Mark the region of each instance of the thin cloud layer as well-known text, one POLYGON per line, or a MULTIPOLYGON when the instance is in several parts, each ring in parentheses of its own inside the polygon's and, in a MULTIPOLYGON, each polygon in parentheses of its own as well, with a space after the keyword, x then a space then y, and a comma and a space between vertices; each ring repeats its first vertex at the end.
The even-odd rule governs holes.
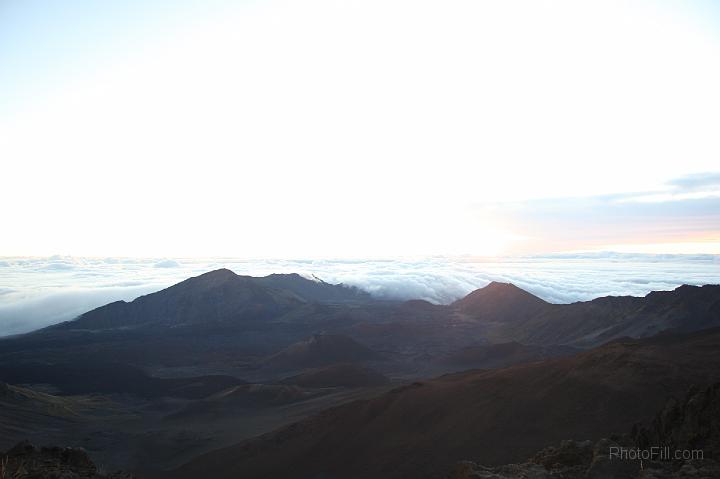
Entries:
POLYGON ((309 277, 313 275, 331 283, 344 283, 362 288, 378 298, 403 300, 416 298, 443 304, 449 303, 492 281, 510 282, 550 302, 563 303, 586 300, 608 295, 643 295, 653 290, 670 290, 682 284, 720 283, 720 257, 713 255, 656 255, 605 253, 587 253, 490 260, 431 258, 398 261, 378 260, 328 260, 284 261, 221 259, 151 259, 111 258, 95 259, 62 257, 40 258, 6 258, 0 272, 0 335, 18 334, 70 319, 86 311, 112 301, 133 299, 210 270, 226 267, 240 274, 262 276, 273 273, 297 272, 309 277))
POLYGON ((181 267, 180 263, 174 260, 164 260, 157 262, 154 266, 154 267, 159 268, 172 268, 181 267))
POLYGON ((708 172, 704 173, 698 173, 684 176, 670 181, 668 184, 679 189, 687 191, 713 191, 720 190, 720 172, 708 172))

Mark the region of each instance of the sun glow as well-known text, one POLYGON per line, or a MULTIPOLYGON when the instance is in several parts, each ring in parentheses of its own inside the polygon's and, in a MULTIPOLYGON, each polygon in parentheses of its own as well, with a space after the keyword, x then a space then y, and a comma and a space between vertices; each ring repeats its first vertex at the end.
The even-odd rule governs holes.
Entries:
POLYGON ((499 254, 528 249, 530 236, 541 244, 556 225, 528 230, 524 225, 477 215, 476 205, 645 191, 650 199, 672 178, 717 167, 720 104, 720 45, 716 32, 690 10, 646 2, 535 2, 325 1, 224 4, 201 15, 191 8, 158 13, 159 6, 147 6, 147 16, 126 12, 128 18, 145 18, 145 28, 104 17, 97 21, 121 35, 99 39, 96 54, 86 39, 60 52, 57 46, 97 29, 91 18, 70 20, 42 30, 0 27, 19 56, 2 62, 17 67, 17 75, 5 77, 0 99, 0 142, 6 181, 0 191, 5 227, 0 239, 2 254, 314 256, 391 256, 405 254, 499 254), (49 72, 22 66, 49 50, 67 61, 49 72))

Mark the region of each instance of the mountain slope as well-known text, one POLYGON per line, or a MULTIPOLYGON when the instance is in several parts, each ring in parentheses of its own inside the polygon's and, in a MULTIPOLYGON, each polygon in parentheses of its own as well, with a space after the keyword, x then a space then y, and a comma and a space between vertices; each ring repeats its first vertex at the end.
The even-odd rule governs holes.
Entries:
POLYGON ((265 365, 273 368, 288 369, 314 368, 339 363, 362 361, 378 359, 378 354, 347 336, 339 335, 316 334, 305 340, 293 344, 282 351, 273 355, 266 360, 265 365))
POLYGON ((672 291, 651 292, 646 297, 608 297, 598 298, 588 302, 580 302, 567 305, 554 305, 519 325, 520 333, 516 339, 522 342, 545 344, 573 344, 581 346, 597 345, 618 337, 647 337, 662 331, 671 330, 682 332, 688 332, 720 326, 720 285, 695 286, 683 285, 672 291))
POLYGON ((71 417, 77 414, 73 406, 72 400, 37 392, 27 388, 15 386, 0 381, 0 403, 2 406, 1 410, 4 414, 14 408, 20 408, 32 411, 37 414, 49 415, 63 417, 71 417))
POLYGON ((515 341, 525 344, 550 345, 564 344, 585 348, 595 346, 619 337, 647 337, 666 330, 688 332, 720 326, 720 285, 695 286, 683 285, 672 291, 651 292, 646 297, 603 297, 588 301, 569 304, 550 304, 510 284, 492 283, 484 288, 475 291, 450 305, 459 314, 476 322, 479 334, 492 342, 499 343, 515 341))
POLYGON ((312 388, 349 387, 370 387, 386 385, 389 381, 388 378, 373 369, 356 364, 340 363, 342 364, 334 364, 326 367, 308 370, 298 375, 286 378, 281 381, 282 384, 289 384, 303 387, 312 388))
POLYGON ((593 478, 658 479, 677 479, 681 477, 716 478, 720 476, 720 382, 705 388, 692 388, 683 401, 672 397, 648 426, 627 425, 625 434, 601 439, 594 444, 590 441, 579 442, 572 440, 562 441, 559 446, 550 446, 540 451, 523 464, 509 464, 496 467, 489 467, 468 461, 458 462, 446 479, 476 479, 481 477, 497 479, 524 479, 530 477, 537 479, 584 479, 593 478), (650 452, 645 458, 617 460, 612 458, 613 451, 621 447, 650 452), (702 451, 702 459, 676 458, 670 451, 702 451))
POLYGON ((175 327, 188 324, 235 321, 247 318, 255 319, 276 316, 304 304, 302 299, 290 291, 274 289, 260 285, 251 277, 239 276, 227 269, 221 269, 190 278, 163 290, 140 297, 131 302, 118 301, 85 313, 75 320, 53 327, 53 329, 96 329, 119 328, 142 325, 161 325, 175 327))
POLYGON ((505 367, 520 363, 573 355, 581 350, 567 346, 550 346, 524 345, 514 341, 504 343, 500 343, 468 347, 448 355, 441 360, 445 364, 461 367, 465 369, 480 368, 492 368, 505 367))
POLYGON ((123 393, 145 398, 169 397, 200 398, 237 385, 244 384, 242 380, 226 375, 211 375, 174 378, 161 378, 150 376, 138 368, 123 364, 94 362, 87 364, 65 363, 52 364, 35 362, 25 362, 7 365, 0 362, 0 379, 6 382, 17 384, 50 384, 64 394, 111 393, 123 393))
POLYGON ((625 428, 627 424, 649 419, 648 413, 662 407, 668 395, 681 395, 693 384, 707 384, 720 378, 720 329, 688 335, 667 335, 641 340, 622 340, 570 358, 556 359, 491 371, 473 371, 450 375, 400 388, 376 398, 340 406, 265 436, 205 455, 170 473, 175 479, 189 478, 201 473, 220 479, 233 477, 258 478, 324 477, 365 478, 439 477, 456 461, 472 457, 487 465, 521 461, 545 445, 571 437, 581 439, 598 439, 625 428))
POLYGON ((301 401, 318 396, 318 392, 307 391, 293 385, 280 385, 248 384, 233 387, 188 405, 179 411, 168 416, 166 420, 209 420, 232 412, 237 415, 240 409, 260 409, 283 405, 301 401))
POLYGON ((536 315, 550 304, 526 291, 525 291, 510 283, 492 282, 485 287, 474 291, 451 305, 456 310, 483 321, 493 321, 502 320, 515 322, 536 315))
POLYGON ((318 302, 322 303, 331 302, 357 302, 368 301, 371 299, 370 294, 355 287, 339 284, 330 284, 316 278, 315 280, 306 278, 296 273, 289 274, 273 274, 255 279, 257 283, 272 288, 290 291, 309 302, 318 302))
POLYGON ((50 394, 22 386, 10 385, 0 381, 0 450, 8 448, 21 439, 52 441, 59 440, 62 444, 70 437, 74 444, 81 432, 104 421, 133 416, 130 412, 120 408, 119 404, 105 397, 95 395, 91 396, 63 396, 50 394))
POLYGON ((182 282, 164 290, 126 302, 115 302, 86 313, 75 320, 15 338, 0 338, 0 363, 12 368, 19 363, 124 363, 162 374, 192 376, 219 374, 246 377, 254 381, 281 379, 264 366, 275 365, 277 369, 297 369, 370 359, 371 355, 353 355, 354 346, 338 347, 323 360, 283 360, 290 350, 268 361, 264 360, 288 345, 314 335, 343 336, 382 353, 389 360, 378 366, 382 374, 412 378, 470 367, 497 367, 531 359, 553 356, 559 347, 589 348, 622 336, 641 337, 663 330, 689 331, 720 326, 720 286, 684 286, 673 291, 652 293, 645 297, 609 297, 571 304, 550 304, 510 284, 493 283, 450 305, 434 305, 421 301, 406 302, 349 300, 357 295, 344 286, 330 285, 295 275, 272 275, 262 278, 239 276, 228 270, 217 270, 182 282), (514 343, 527 346, 525 354, 509 347, 495 346, 491 361, 458 361, 437 367, 441 358, 475 345, 514 343), (547 349, 532 353, 536 345, 547 349))

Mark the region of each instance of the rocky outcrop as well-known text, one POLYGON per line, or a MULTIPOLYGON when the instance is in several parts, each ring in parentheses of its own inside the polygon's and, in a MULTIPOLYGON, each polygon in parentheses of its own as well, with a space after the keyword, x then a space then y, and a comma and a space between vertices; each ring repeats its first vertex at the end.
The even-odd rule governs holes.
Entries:
POLYGON ((603 439, 594 444, 590 441, 578 442, 570 440, 561 442, 559 446, 544 448, 525 463, 496 466, 487 466, 465 461, 456 464, 446 479, 677 479, 690 477, 711 479, 720 477, 720 382, 706 389, 692 389, 683 401, 672 399, 647 427, 636 425, 630 434, 603 439))
POLYGON ((638 447, 645 448, 660 444, 669 446, 673 450, 678 449, 687 450, 702 449, 706 455, 720 461, 720 382, 704 390, 692 389, 684 401, 670 400, 665 407, 654 419, 648 427, 636 426, 633 431, 634 440, 638 447))
POLYGON ((79 448, 61 448, 57 447, 45 448, 38 448, 27 442, 21 442, 5 453, 0 453, 0 478, 5 479, 133 479, 131 475, 120 472, 107 474, 100 472, 84 450, 79 448))

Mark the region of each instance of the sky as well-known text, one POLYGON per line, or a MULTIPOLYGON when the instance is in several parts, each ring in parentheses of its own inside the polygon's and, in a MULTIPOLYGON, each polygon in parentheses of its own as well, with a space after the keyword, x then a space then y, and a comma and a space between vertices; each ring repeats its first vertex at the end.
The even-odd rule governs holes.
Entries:
POLYGON ((437 1, 415 0, 302 1, 6 0, 0 3, 0 138, 1 186, 0 257, 33 257, 278 258, 392 258, 431 255, 484 257, 596 251, 665 254, 720 254, 720 8, 711 1, 437 1))

